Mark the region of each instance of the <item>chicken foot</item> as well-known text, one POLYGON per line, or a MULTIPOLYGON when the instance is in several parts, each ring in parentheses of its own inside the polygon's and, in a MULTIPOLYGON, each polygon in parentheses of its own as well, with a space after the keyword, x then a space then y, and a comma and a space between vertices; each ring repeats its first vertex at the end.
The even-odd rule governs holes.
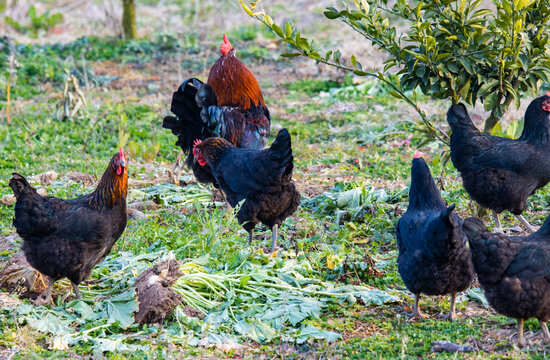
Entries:
POLYGON ((519 215, 515 215, 516 217, 530 233, 533 233, 537 231, 521 214, 519 215))
POLYGON ((518 324, 518 347, 522 348, 526 346, 524 335, 524 320, 525 319, 521 318, 517 320, 518 324))
POLYGON ((449 314, 445 315, 440 315, 440 318, 446 320, 451 321, 451 323, 456 316, 455 308, 456 310, 456 300, 457 294, 456 292, 451 294, 451 302, 449 314))
POLYGON ((226 196, 223 190, 219 189, 220 193, 221 193, 223 198, 225 202, 225 209, 226 213, 230 211, 231 211, 232 208, 228 201, 226 196))
POLYGON ((543 341, 546 345, 550 344, 550 334, 547 325, 547 323, 548 322, 539 320, 539 324, 540 323, 543 335, 543 341))
POLYGON ((275 252, 274 251, 277 237, 277 233, 278 225, 274 225, 272 228, 272 236, 271 253, 275 252))
POLYGON ((78 284, 77 284, 73 282, 71 282, 76 298, 76 299, 80 299, 82 298, 81 295, 80 290, 79 292, 78 284))
POLYGON ((419 307, 419 303, 421 295, 419 294, 415 294, 415 303, 413 312, 409 313, 407 313, 405 312, 406 315, 419 320, 423 320, 425 316, 423 313, 422 314, 419 307))
POLYGON ((503 231, 501 223, 499 218, 499 214, 497 212, 493 211, 493 214, 496 226, 496 229, 493 230, 494 233, 502 233, 503 231))
POLYGON ((48 283, 46 293, 44 298, 42 299, 38 298, 35 302, 36 305, 42 305, 53 304, 52 302, 51 295, 53 287, 54 282, 55 280, 47 275, 48 283))

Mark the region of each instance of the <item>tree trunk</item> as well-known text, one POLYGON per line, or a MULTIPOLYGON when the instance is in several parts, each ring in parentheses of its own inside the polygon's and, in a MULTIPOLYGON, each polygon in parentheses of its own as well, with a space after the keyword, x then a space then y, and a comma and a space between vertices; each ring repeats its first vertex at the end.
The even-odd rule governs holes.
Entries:
POLYGON ((126 40, 133 39, 137 38, 136 21, 135 4, 135 0, 123 0, 123 8, 122 25, 124 33, 124 37, 126 40))

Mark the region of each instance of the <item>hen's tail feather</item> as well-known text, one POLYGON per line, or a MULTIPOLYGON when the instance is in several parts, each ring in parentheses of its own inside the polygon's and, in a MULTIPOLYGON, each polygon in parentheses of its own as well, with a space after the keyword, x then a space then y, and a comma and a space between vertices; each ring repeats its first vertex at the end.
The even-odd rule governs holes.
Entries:
POLYGON ((462 128, 466 127, 472 130, 479 131, 473 123, 470 117, 464 104, 460 103, 451 106, 447 113, 447 120, 452 130, 454 131, 458 128, 462 128))
POLYGON ((164 118, 163 127, 171 130, 178 138, 176 145, 181 147, 184 152, 188 155, 192 150, 194 140, 203 138, 204 125, 201 116, 201 109, 197 104, 196 96, 198 91, 203 85, 201 81, 195 78, 191 78, 183 82, 179 88, 173 94, 171 106, 171 110, 176 116, 168 116, 164 118))
POLYGON ((291 137, 287 129, 283 129, 279 131, 279 132, 275 140, 271 146, 270 150, 273 154, 273 158, 279 161, 281 169, 285 168, 285 172, 288 172, 288 168, 292 169, 293 164, 293 160, 291 142, 291 137))
POLYGON ((9 180, 9 185, 12 189, 16 198, 19 198, 21 194, 22 193, 26 190, 34 189, 32 187, 25 178, 21 175, 17 173, 12 173, 13 177, 9 180))
POLYGON ((487 231, 487 229, 484 224, 480 219, 474 217, 470 217, 466 219, 465 219, 463 223, 463 229, 469 239, 476 237, 477 237, 482 233, 487 231))

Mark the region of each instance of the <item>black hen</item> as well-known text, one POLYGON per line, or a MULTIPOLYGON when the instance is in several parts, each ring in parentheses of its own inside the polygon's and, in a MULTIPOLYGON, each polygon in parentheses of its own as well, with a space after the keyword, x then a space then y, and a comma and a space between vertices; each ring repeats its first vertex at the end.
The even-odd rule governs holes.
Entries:
POLYGON ((546 323, 550 318, 550 264, 548 260, 550 256, 550 216, 537 232, 525 237, 515 236, 509 236, 499 233, 492 233, 487 230, 482 221, 476 218, 469 218, 464 221, 463 227, 469 241, 474 265, 480 283, 490 304, 501 314, 518 319, 518 346, 525 346, 525 340, 523 334, 523 321, 533 317, 539 320, 543 333, 544 342, 550 345, 550 337, 546 323))
MULTIPOLYGON (((550 180, 550 96, 546 95, 532 101, 526 111, 523 131, 520 137, 515 140, 488 135, 479 131, 472 122, 463 104, 453 105, 447 113, 447 120, 452 130, 450 147, 452 162, 463 178, 463 185, 472 198, 482 206, 493 210, 497 214, 505 210, 512 212, 531 231, 535 231, 532 227, 521 215, 526 206, 527 198, 538 189, 546 185, 550 180)), ((499 229, 498 214, 496 218, 499 229)))
POLYGON ((447 208, 438 190, 425 161, 421 158, 416 158, 412 160, 411 183, 409 194, 409 205, 406 212, 396 224, 396 235, 399 253, 397 261, 399 272, 406 286, 416 296, 414 312, 410 315, 423 319, 423 315, 419 309, 420 294, 435 295, 442 295, 451 294, 451 308, 447 319, 452 320, 455 315, 455 304, 457 292, 466 290, 470 285, 474 276, 470 253, 466 243, 466 238, 461 229, 462 223, 460 219, 454 212, 454 204, 447 208))
POLYGON ((112 159, 93 193, 69 200, 39 195, 23 176, 15 173, 9 183, 17 199, 13 223, 23 241, 22 248, 28 262, 35 268, 50 279, 44 302, 50 302, 53 282, 66 276, 71 282, 77 298, 81 298, 77 285, 88 277, 93 267, 109 254, 114 244, 125 229, 127 221, 126 209, 127 177, 126 160, 122 149, 112 159))
POLYGON ((290 133, 284 128, 279 133, 270 148, 263 150, 257 150, 237 148, 228 141, 222 138, 209 138, 203 141, 198 141, 192 150, 196 160, 202 166, 208 165, 212 170, 213 176, 225 194, 230 205, 234 207, 244 200, 237 214, 238 221, 249 234, 249 242, 251 242, 253 230, 257 223, 261 222, 272 228, 272 248, 274 248, 277 235, 277 229, 284 220, 295 212, 300 202, 300 195, 292 181, 293 161, 290 133))

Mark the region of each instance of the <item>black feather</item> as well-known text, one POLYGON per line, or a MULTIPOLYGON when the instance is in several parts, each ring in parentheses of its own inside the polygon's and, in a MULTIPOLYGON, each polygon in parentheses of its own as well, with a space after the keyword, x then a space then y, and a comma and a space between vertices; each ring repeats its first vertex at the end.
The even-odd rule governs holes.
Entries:
POLYGON ((399 253, 397 261, 399 273, 408 289, 415 294, 440 295, 456 293, 468 289, 474 277, 470 255, 465 236, 461 229, 461 221, 453 211, 454 204, 447 208, 438 190, 427 165, 423 158, 413 159, 411 173, 411 183, 409 197, 410 201, 408 209, 398 222, 396 226, 396 234, 399 253))
POLYGON ((516 319, 526 319, 534 317, 542 321, 550 321, 550 264, 547 260, 550 256, 550 217, 548 217, 542 227, 536 232, 526 237, 518 236, 509 236, 488 231, 482 221, 476 218, 469 218, 464 221, 463 227, 469 241, 474 265, 480 283, 487 299, 497 312, 516 319))

